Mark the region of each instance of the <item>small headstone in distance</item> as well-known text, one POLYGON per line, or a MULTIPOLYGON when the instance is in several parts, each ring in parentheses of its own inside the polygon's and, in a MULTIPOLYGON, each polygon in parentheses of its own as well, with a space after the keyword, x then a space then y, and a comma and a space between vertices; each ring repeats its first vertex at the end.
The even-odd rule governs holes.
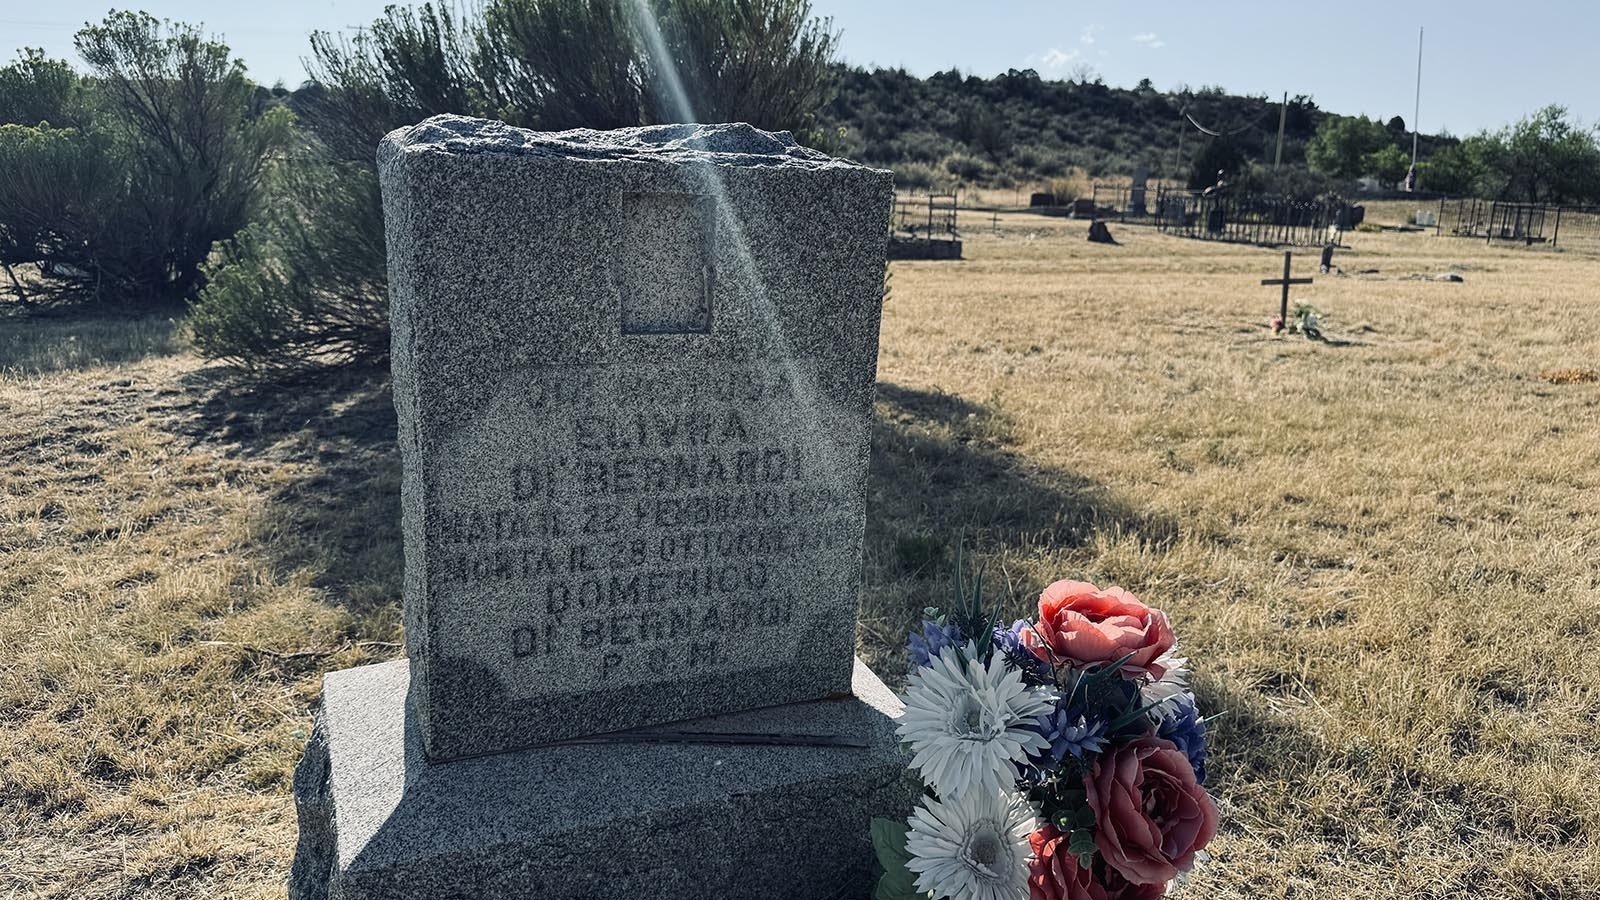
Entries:
POLYGON ((1091 223, 1088 233, 1088 241, 1096 243, 1110 244, 1114 245, 1117 244, 1104 221, 1097 220, 1091 223))
POLYGON ((1444 282, 1459 283, 1464 282, 1464 278, 1460 275, 1455 273, 1442 273, 1434 276, 1434 281, 1444 282))

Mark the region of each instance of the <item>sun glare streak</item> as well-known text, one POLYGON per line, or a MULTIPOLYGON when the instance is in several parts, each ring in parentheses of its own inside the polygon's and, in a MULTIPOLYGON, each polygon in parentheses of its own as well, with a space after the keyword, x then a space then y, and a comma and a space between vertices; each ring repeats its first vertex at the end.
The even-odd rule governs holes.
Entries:
MULTIPOLYGON (((721 227, 718 231, 730 239, 744 281, 750 288, 752 316, 778 352, 772 362, 780 365, 805 413, 803 420, 808 431, 805 437, 810 448, 824 457, 818 460, 820 473, 843 489, 842 473, 848 470, 849 449, 826 425, 839 417, 826 414, 830 404, 818 384, 818 373, 799 363, 750 247, 747 232, 738 217, 716 166, 708 163, 686 166, 713 202, 721 227)), ((667 48, 658 21, 647 0, 633 0, 653 67, 662 78, 651 80, 660 102, 684 123, 697 123, 697 118, 677 68, 667 48)))

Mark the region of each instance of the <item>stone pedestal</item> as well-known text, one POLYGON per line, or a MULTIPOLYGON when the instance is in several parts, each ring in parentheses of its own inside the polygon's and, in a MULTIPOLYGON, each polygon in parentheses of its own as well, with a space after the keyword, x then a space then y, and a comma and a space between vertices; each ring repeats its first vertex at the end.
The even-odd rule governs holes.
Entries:
POLYGON ((317 731, 294 780, 301 830, 289 893, 291 900, 434 900, 494 898, 537 900, 743 900, 869 897, 874 862, 867 828, 869 817, 906 811, 916 793, 893 729, 902 707, 892 693, 858 660, 854 666, 852 696, 762 709, 551 746, 444 763, 427 761, 408 701, 409 663, 404 660, 328 674, 317 731))

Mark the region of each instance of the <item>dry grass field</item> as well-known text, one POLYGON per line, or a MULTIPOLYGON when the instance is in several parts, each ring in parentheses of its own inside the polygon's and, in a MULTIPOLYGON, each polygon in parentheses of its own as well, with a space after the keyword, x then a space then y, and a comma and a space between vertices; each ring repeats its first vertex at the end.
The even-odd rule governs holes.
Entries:
MULTIPOLYGON (((1170 239, 1143 228, 1112 226, 1121 247, 1085 243, 1082 222, 967 215, 967 262, 896 264, 884 320, 860 650, 881 671, 900 678, 903 635, 921 606, 943 602, 958 539, 984 564, 992 596, 1020 614, 1045 583, 1064 576, 1122 585, 1171 613, 1195 667, 1204 708, 1217 712, 1211 780, 1225 819, 1210 862, 1178 893, 1185 898, 1600 898, 1600 387, 1583 374, 1600 365, 1600 258, 1394 233, 1352 235, 1336 260, 1345 273, 1294 290, 1326 313, 1327 344, 1271 335, 1278 252, 1170 239)), ((179 347, 169 322, 0 324, 0 898, 281 897, 295 834, 289 775, 308 733, 321 672, 394 656, 400 639, 397 468, 392 410, 382 379, 352 376, 315 386, 246 391, 179 347)))

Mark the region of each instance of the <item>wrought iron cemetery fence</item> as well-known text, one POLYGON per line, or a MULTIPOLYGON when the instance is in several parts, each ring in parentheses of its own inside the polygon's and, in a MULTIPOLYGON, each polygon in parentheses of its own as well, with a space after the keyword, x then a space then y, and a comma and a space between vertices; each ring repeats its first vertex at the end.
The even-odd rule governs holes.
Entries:
POLYGON ((1479 239, 1489 242, 1506 241, 1574 248, 1586 247, 1600 252, 1600 206, 1579 206, 1458 198, 1441 200, 1437 219, 1436 234, 1479 239))
POLYGON ((1191 238, 1264 245, 1315 246, 1342 246, 1342 233, 1360 222, 1360 208, 1336 201, 1299 201, 1287 198, 1222 191, 1211 193, 1163 188, 1158 191, 1154 213, 1158 228, 1163 232, 1191 238))
POLYGON ((888 256, 894 259, 961 259, 961 243, 957 220, 958 194, 930 194, 923 198, 897 198, 892 219, 888 256))
POLYGON ((1092 187, 1092 201, 1096 218, 1112 220, 1127 224, 1153 223, 1153 209, 1151 205, 1156 192, 1147 188, 1124 185, 1105 185, 1096 183, 1092 187))

